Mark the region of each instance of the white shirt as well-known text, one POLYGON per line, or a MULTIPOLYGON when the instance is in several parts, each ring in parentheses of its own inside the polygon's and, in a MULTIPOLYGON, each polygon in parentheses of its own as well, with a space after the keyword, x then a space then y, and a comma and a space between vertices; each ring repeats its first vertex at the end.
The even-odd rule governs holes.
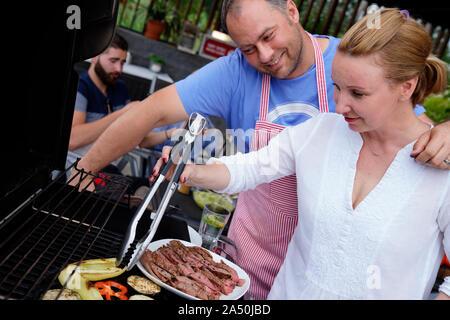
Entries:
MULTIPOLYGON (((299 222, 288 249, 285 261, 271 289, 268 299, 424 299, 428 297, 434 284, 444 251, 450 256, 450 171, 439 170, 414 162, 409 155, 412 150, 413 142, 400 150, 379 183, 353 211, 352 204, 352 193, 357 161, 363 142, 359 133, 350 130, 341 115, 328 113, 319 115, 296 127, 289 127, 272 140, 267 147, 255 152, 209 160, 225 162, 231 174, 229 186, 220 192, 233 193, 254 188, 261 183, 265 183, 296 172, 299 207, 299 222)), ((450 296, 450 277, 447 277, 440 290, 450 296)))

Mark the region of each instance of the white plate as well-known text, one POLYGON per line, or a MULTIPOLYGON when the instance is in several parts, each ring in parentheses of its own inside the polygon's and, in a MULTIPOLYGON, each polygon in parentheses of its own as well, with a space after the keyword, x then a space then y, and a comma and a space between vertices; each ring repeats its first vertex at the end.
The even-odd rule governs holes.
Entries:
POLYGON ((190 240, 191 243, 198 246, 201 246, 202 242, 202 239, 200 235, 196 230, 189 226, 188 225, 188 229, 190 240))
MULTIPOLYGON (((242 287, 236 286, 230 294, 226 295, 222 294, 220 297, 220 300, 237 300, 245 294, 249 288, 250 284, 250 279, 244 270, 228 260, 208 250, 207 251, 212 255, 214 262, 220 262, 221 260, 226 264, 234 269, 237 273, 239 278, 246 280, 242 287)), ((168 285, 151 275, 139 261, 138 261, 136 265, 147 277, 157 284, 166 289, 178 295, 187 299, 194 300, 201 300, 196 297, 192 296, 174 288, 168 285)), ((149 244, 148 249, 154 251, 166 244, 175 239, 162 239, 149 244)), ((195 246, 195 244, 181 240, 177 240, 187 247, 195 246)))

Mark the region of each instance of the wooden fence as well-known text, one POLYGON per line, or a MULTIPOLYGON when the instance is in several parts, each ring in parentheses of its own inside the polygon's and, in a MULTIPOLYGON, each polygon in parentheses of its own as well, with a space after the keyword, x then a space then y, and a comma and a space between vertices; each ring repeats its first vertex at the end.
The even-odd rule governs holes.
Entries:
MULTIPOLYGON (((221 30, 220 21, 220 12, 222 0, 121 0, 118 19, 118 25, 140 32, 144 32, 145 24, 149 12, 156 1, 162 1, 166 7, 176 12, 177 20, 171 25, 171 29, 164 33, 161 39, 170 43, 177 43, 179 34, 181 30, 181 22, 187 20, 197 25, 201 32, 206 32, 210 30, 221 30)), ((365 0, 294 0, 300 12, 300 21, 304 28, 311 33, 324 34, 340 37, 359 19, 367 13, 377 3, 372 3, 365 0)), ((433 40, 433 54, 448 61, 449 29, 437 25, 433 25, 432 21, 423 21, 419 20, 426 28, 433 40)))

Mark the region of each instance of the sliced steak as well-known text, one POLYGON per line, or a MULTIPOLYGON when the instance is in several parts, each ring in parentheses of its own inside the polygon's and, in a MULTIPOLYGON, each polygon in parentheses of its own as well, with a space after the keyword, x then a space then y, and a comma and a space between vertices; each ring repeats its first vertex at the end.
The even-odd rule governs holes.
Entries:
POLYGON ((183 258, 176 254, 172 248, 168 247, 165 247, 158 249, 168 260, 175 264, 183 263, 186 262, 183 258))
POLYGON ((211 253, 206 250, 202 248, 197 246, 190 247, 199 254, 205 259, 211 261, 213 261, 213 257, 212 257, 211 253))
POLYGON ((245 282, 245 280, 244 279, 240 279, 237 273, 234 269, 223 262, 223 260, 222 259, 219 265, 221 268, 226 270, 230 272, 232 276, 232 279, 237 285, 242 286, 245 282))
POLYGON ((212 273, 208 268, 204 267, 203 266, 201 270, 200 268, 197 272, 203 275, 216 286, 218 287, 220 292, 226 295, 230 294, 234 289, 234 283, 230 280, 224 280, 219 278, 212 273))
POLYGON ((159 278, 153 271, 150 265, 151 261, 148 257, 147 252, 147 251, 141 256, 140 260, 139 260, 144 267, 150 274, 156 278, 159 278))
POLYGON ((147 255, 151 257, 152 261, 153 262, 161 268, 165 270, 173 275, 177 275, 178 273, 177 267, 167 259, 164 255, 157 251, 155 252, 151 252, 147 255))
POLYGON ((200 283, 211 289, 215 292, 222 291, 220 286, 218 286, 212 282, 211 282, 209 278, 207 277, 202 273, 198 271, 196 272, 192 273, 188 276, 197 282, 198 283, 200 283))
POLYGON ((209 300, 218 299, 220 295, 212 291, 207 287, 198 283, 187 277, 181 276, 177 276, 172 281, 172 285, 179 290, 184 292, 192 296, 194 296, 200 299, 209 300))
POLYGON ((177 240, 173 240, 154 252, 147 250, 141 258, 141 262, 148 272, 162 281, 183 292, 201 299, 219 299, 222 294, 228 295, 233 292, 236 285, 242 286, 245 280, 239 278, 236 271, 221 260, 220 263, 214 261, 212 255, 206 250, 202 248, 194 246, 184 246, 182 242, 177 240))
POLYGON ((170 273, 163 269, 159 267, 159 266, 152 262, 150 262, 150 266, 153 272, 162 282, 167 283, 168 283, 172 276, 170 273))
POLYGON ((182 263, 182 264, 177 265, 178 270, 180 275, 187 276, 191 275, 190 274, 194 273, 194 271, 190 265, 186 263, 182 263))

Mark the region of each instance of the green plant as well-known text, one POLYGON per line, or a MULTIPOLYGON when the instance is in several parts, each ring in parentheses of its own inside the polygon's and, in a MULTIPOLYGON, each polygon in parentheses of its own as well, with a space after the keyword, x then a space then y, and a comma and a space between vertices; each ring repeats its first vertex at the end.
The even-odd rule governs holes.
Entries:
POLYGON ((426 98, 423 104, 426 110, 426 115, 432 120, 436 123, 439 123, 448 119, 450 119, 450 89, 447 89, 444 93, 440 94, 432 94, 426 98))
POLYGON ((175 5, 171 3, 166 4, 163 0, 155 0, 152 7, 148 9, 147 21, 150 20, 157 20, 165 23, 167 27, 165 28, 161 39, 168 41, 169 39, 173 42, 177 42, 177 38, 180 32, 181 32, 182 18, 177 9, 175 5))
POLYGON ((165 64, 165 63, 164 59, 161 58, 154 54, 152 54, 149 58, 150 61, 154 63, 165 64))
POLYGON ((162 0, 156 0, 151 8, 149 6, 148 13, 148 17, 149 21, 151 19, 165 22, 166 18, 167 12, 165 4, 162 0))

